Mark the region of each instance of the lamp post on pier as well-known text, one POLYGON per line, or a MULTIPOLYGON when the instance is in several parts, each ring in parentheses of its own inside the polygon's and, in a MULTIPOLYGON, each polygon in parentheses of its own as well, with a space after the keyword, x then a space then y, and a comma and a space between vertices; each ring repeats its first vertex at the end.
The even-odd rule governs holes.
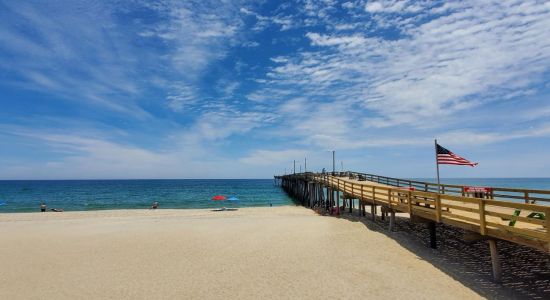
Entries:
POLYGON ((333 149, 332 153, 333 159, 333 171, 332 171, 334 175, 335 171, 335 152, 333 149))

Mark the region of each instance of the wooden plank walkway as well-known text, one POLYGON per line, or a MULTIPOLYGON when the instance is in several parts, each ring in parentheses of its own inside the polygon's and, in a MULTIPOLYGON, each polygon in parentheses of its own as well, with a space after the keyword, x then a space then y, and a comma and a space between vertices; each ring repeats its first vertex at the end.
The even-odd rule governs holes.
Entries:
POLYGON ((417 216, 425 219, 458 227, 486 236, 504 240, 532 247, 550 253, 550 233, 548 229, 549 219, 543 220, 526 217, 532 213, 545 213, 546 216, 550 216, 550 207, 541 205, 520 203, 505 201, 475 198, 412 190, 387 185, 375 182, 331 176, 327 174, 315 174, 310 179, 345 193, 347 197, 358 199, 364 205, 374 204, 383 206, 392 211, 407 213, 411 216, 417 216), (522 210, 519 216, 513 216, 515 209, 522 210), (510 220, 515 220, 514 226, 509 226, 510 220))

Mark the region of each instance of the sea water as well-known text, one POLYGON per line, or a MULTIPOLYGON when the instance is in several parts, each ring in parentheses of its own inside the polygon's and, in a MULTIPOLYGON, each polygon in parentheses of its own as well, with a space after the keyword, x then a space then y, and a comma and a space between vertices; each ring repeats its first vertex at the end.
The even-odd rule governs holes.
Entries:
POLYGON ((40 202, 44 202, 48 209, 55 208, 61 208, 67 211, 101 210, 110 209, 142 209, 149 208, 154 200, 159 202, 159 208, 215 208, 223 206, 229 207, 276 206, 294 204, 279 186, 275 186, 272 179, 243 180, 238 179, 230 180, 218 179, 220 180, 43 180, 16 180, 0 181, 0 213, 17 212, 28 212, 39 211, 40 202), (214 195, 235 196, 241 201, 236 202, 224 201, 220 202, 210 200, 214 195))
MULTIPOLYGON (((45 202, 48 208, 61 208, 68 211, 103 210, 108 209, 148 209, 153 201, 159 202, 160 208, 215 208, 223 206, 229 207, 234 206, 239 207, 293 205, 293 201, 284 192, 281 187, 274 185, 274 181, 270 179, 238 179, 230 180, 221 179, 217 180, 88 180, 0 181, 0 213, 15 212, 31 212, 39 210, 40 202, 45 202), (236 196, 240 201, 236 203, 226 201, 222 203, 210 200, 214 195, 236 196)), ((501 187, 550 190, 550 178, 442 178, 441 183, 469 186, 501 187)), ((418 178, 412 180, 435 182, 433 178, 418 178)))

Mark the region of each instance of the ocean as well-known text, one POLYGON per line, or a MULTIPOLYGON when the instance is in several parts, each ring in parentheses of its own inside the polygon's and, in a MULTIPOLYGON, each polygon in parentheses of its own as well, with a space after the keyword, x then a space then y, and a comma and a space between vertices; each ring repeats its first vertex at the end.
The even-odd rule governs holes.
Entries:
MULTIPOLYGON (((118 209, 145 209, 150 207, 153 201, 159 202, 159 208, 171 208, 186 209, 230 207, 239 207, 293 205, 293 201, 284 192, 281 188, 274 185, 273 179, 238 179, 228 180, 224 179, 210 180, 189 179, 188 180, 31 180, 0 181, 0 213, 23 212, 30 212, 39 211, 40 202, 45 202, 48 209, 55 208, 61 208, 67 211, 76 211, 118 209), (211 201, 212 197, 218 194, 237 197, 241 200, 237 203, 226 201, 221 202, 211 201)), ((550 189, 550 178, 443 178, 442 183, 472 186, 506 187, 532 189, 550 189)), ((413 180, 435 182, 434 178, 417 178, 413 180)))
POLYGON ((150 207, 153 201, 159 202, 159 208, 171 208, 186 209, 232 207, 275 206, 294 204, 279 186, 275 186, 273 179, 261 179, 255 180, 241 179, 227 180, 223 179, 215 180, 199 180, 191 179, 189 180, 31 180, 7 180, 0 181, 0 213, 25 212, 39 211, 40 202, 45 202, 48 210, 52 208, 61 208, 66 211, 76 211, 118 209, 145 209, 150 207), (238 198, 239 202, 224 201, 220 202, 211 200, 212 197, 219 194, 229 197, 234 196, 238 198))

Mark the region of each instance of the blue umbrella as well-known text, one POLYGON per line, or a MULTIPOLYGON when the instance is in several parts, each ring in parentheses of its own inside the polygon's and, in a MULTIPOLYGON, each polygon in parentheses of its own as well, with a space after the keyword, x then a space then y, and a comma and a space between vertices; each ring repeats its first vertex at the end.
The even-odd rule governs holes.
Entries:
POLYGON ((236 202, 241 200, 237 198, 238 197, 232 196, 226 199, 229 201, 236 201, 236 202))

